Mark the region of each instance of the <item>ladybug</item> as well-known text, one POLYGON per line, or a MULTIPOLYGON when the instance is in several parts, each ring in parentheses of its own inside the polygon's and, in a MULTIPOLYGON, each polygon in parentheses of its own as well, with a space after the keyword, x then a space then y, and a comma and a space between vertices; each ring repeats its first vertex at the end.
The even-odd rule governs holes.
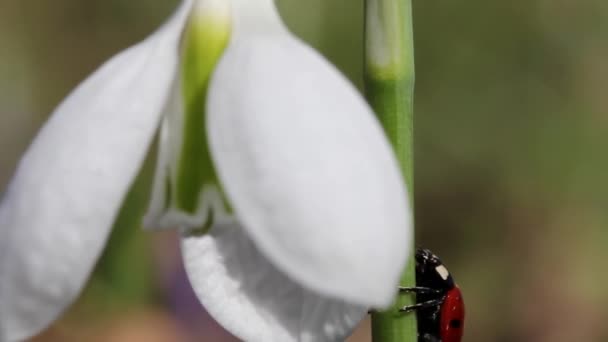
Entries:
POLYGON ((418 342, 460 342, 463 335, 464 318, 465 314, 464 303, 461 291, 440 259, 429 250, 419 248, 416 252, 416 287, 399 287, 400 292, 416 293, 416 304, 407 306, 400 309, 401 313, 416 311, 418 328, 418 342))

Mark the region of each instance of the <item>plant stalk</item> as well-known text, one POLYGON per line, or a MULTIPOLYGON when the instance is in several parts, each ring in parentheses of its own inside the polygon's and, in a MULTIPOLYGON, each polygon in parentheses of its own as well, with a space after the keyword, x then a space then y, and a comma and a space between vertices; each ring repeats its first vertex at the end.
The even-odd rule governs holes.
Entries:
MULTIPOLYGON (((413 210, 413 105, 414 83, 414 56, 411 0, 366 0, 365 17, 365 91, 367 99, 377 114, 393 147, 407 185, 410 202, 413 210)), ((391 308, 383 312, 373 312, 372 317, 372 338, 374 342, 417 342, 417 330, 415 313, 399 314, 399 308, 415 303, 415 297, 410 294, 399 294, 391 308)), ((404 246, 410 248, 411 254, 401 279, 401 286, 415 286, 415 266, 413 246, 404 246)))

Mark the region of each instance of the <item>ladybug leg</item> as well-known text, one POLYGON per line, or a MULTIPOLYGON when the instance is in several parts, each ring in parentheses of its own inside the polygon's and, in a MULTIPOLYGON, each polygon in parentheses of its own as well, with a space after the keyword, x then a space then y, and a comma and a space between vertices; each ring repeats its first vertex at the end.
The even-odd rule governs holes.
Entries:
POLYGON ((399 286, 399 291, 402 292, 406 292, 420 294, 441 294, 442 292, 441 290, 425 287, 405 287, 399 286))
POLYGON ((430 334, 426 333, 422 335, 419 335, 418 340, 420 342, 440 342, 442 341, 438 338, 430 334))
POLYGON ((442 297, 442 298, 437 299, 419 303, 402 307, 399 311, 404 313, 413 311, 419 309, 437 307, 441 305, 444 301, 446 297, 442 297))

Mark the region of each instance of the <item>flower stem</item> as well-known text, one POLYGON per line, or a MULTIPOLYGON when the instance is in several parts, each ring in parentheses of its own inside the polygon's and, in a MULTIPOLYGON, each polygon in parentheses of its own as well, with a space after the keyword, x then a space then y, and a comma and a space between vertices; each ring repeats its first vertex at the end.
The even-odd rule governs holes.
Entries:
MULTIPOLYGON (((411 0, 366 0, 366 15, 365 36, 366 42, 365 89, 367 98, 377 114, 394 149, 409 191, 410 203, 413 203, 413 112, 414 66, 413 36, 411 0)), ((414 313, 402 314, 397 310, 403 306, 413 304, 415 300, 414 295, 400 294, 391 308, 386 311, 372 314, 372 336, 374 342, 394 342, 417 341, 416 317, 414 313)), ((414 248, 411 248, 412 253, 401 280, 401 286, 415 286, 414 248)))

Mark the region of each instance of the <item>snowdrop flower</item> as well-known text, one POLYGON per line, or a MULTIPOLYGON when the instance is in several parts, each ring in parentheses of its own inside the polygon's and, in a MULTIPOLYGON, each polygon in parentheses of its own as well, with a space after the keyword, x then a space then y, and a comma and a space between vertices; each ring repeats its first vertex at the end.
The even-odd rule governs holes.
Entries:
POLYGON ((344 339, 370 307, 385 307, 391 303, 411 239, 410 217, 406 195, 394 156, 370 108, 343 76, 315 51, 290 34, 282 22, 272 0, 186 0, 164 26, 141 43, 115 56, 89 77, 59 105, 22 158, 0 204, 0 341, 23 340, 46 328, 77 297, 102 250, 119 209, 156 136, 159 145, 157 171, 146 224, 155 227, 175 227, 181 230, 184 261, 195 292, 211 314, 234 335, 249 341, 328 341, 344 339))

